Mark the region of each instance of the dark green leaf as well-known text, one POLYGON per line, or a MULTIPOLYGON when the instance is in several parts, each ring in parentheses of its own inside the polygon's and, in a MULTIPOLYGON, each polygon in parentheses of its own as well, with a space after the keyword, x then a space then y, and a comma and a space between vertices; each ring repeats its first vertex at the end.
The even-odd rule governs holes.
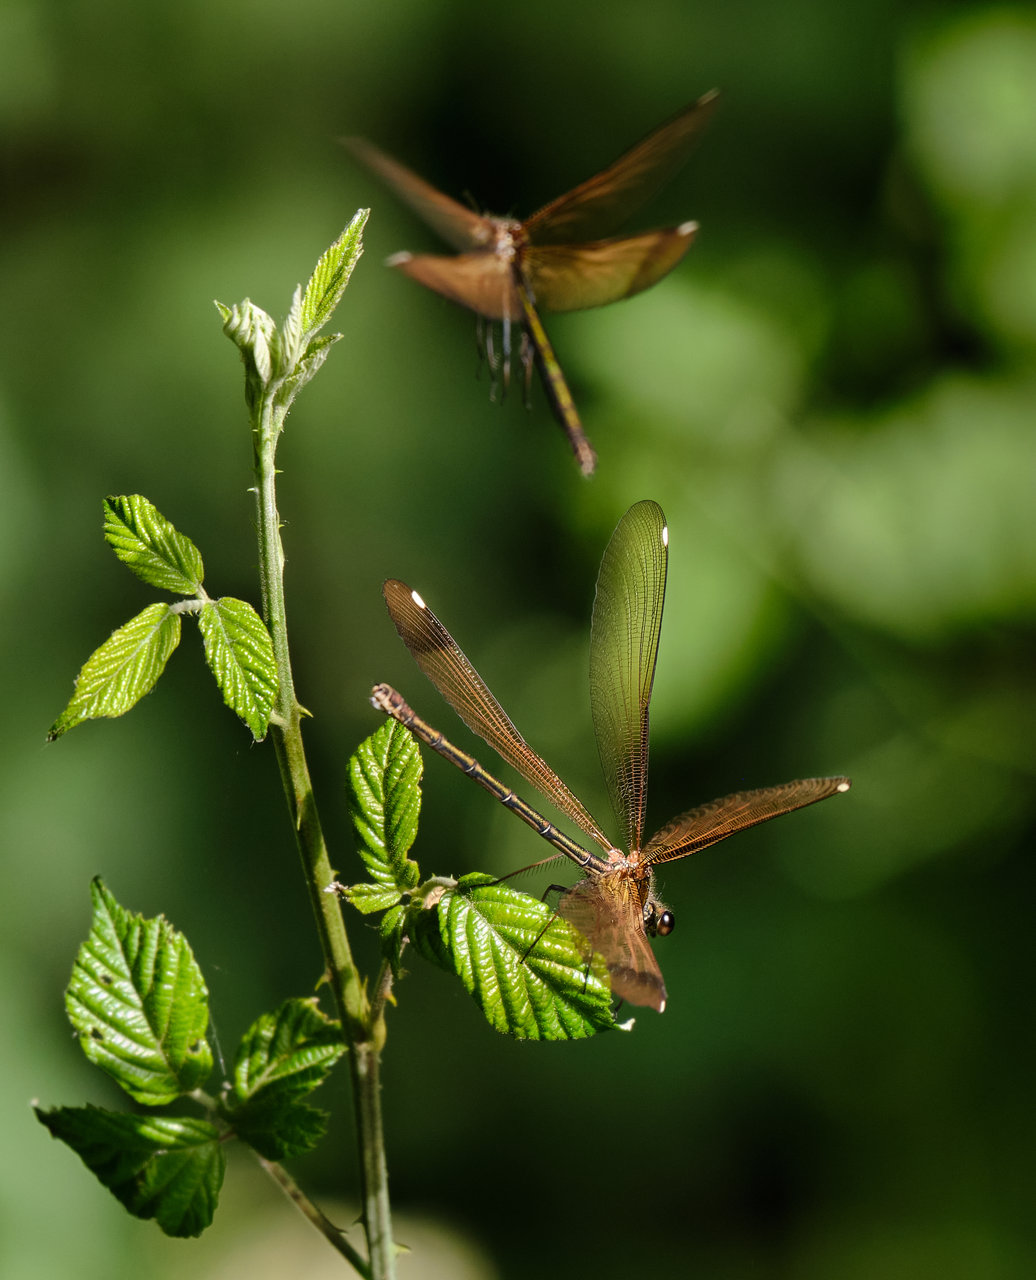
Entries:
POLYGON ((394 977, 398 979, 401 973, 400 963, 404 939, 404 930, 406 922, 406 907, 400 903, 388 908, 379 923, 379 932, 382 953, 390 963, 394 977))
POLYGON ((226 1114, 238 1135, 269 1159, 283 1159, 309 1149, 321 1138, 325 1127, 325 1114, 299 1101, 319 1085, 345 1049, 338 1023, 327 1018, 318 1008, 315 999, 286 1001, 276 1012, 261 1016, 242 1038, 234 1065, 232 1091, 226 1114))
POLYGON ((480 874, 464 877, 454 889, 447 889, 428 907, 413 906, 407 917, 407 933, 419 952, 446 970, 458 974, 493 1028, 519 1038, 554 1040, 583 1038, 614 1027, 607 971, 599 954, 589 953, 585 941, 571 925, 542 902, 480 874))
POLYGON ((260 1096, 234 1113, 230 1118, 237 1136, 266 1159, 279 1161, 295 1157, 316 1148, 327 1131, 328 1113, 311 1105, 288 1098, 260 1096))
POLYGON ((241 600, 225 597, 205 604, 199 614, 199 626, 204 640, 206 659, 223 694, 225 702, 250 728, 257 741, 265 737, 277 690, 277 672, 271 637, 264 623, 252 606, 241 600))
POLYGON ((48 739, 53 740, 76 725, 88 719, 121 716, 153 688, 180 639, 180 618, 168 605, 157 603, 149 606, 110 636, 87 660, 77 675, 73 697, 49 731, 48 739))
POLYGON ((421 799, 420 784, 422 765, 416 739, 396 721, 388 720, 356 750, 349 763, 349 804, 359 850, 374 885, 357 885, 345 894, 360 910, 371 911, 387 908, 418 885, 420 875, 418 865, 406 856, 416 835, 421 799))
POLYGON ((92 885, 94 913, 90 934, 80 949, 66 993, 66 1008, 87 1058, 107 1071, 137 1102, 161 1106, 201 1085, 210 1073, 213 1058, 205 1038, 208 1022, 208 992, 186 939, 161 916, 149 920, 123 909, 98 878, 92 885))
POLYGON ((36 1109, 37 1118, 58 1138, 68 1144, 132 1215, 154 1220, 167 1235, 181 1237, 198 1236, 211 1222, 224 1176, 225 1158, 216 1128, 197 1119, 126 1115, 88 1106, 79 1108, 36 1109))
POLYGON ((104 537, 119 558, 139 577, 150 585, 182 595, 193 596, 200 590, 204 576, 203 559, 191 540, 178 532, 150 501, 140 495, 110 496, 104 501, 104 537))

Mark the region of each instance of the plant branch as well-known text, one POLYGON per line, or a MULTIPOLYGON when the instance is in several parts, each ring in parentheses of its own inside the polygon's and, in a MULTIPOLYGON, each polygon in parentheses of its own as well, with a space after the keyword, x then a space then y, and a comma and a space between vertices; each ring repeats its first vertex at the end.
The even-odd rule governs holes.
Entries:
POLYGON ((286 1170, 276 1162, 268 1160, 256 1153, 259 1164, 317 1229, 322 1233, 332 1246, 345 1257, 365 1280, 371 1280, 371 1272, 367 1263, 356 1249, 346 1239, 343 1230, 339 1228, 324 1215, 317 1205, 310 1200, 286 1170))
POLYGON ((256 441, 257 503, 264 611, 273 641, 279 685, 271 729, 331 988, 350 1052, 349 1057, 359 1143, 365 1226, 371 1261, 371 1274, 379 1280, 388 1280, 395 1275, 395 1249, 392 1236, 380 1101, 379 1053, 384 1034, 383 1016, 373 1020, 361 978, 353 961, 337 895, 325 891, 335 878, 321 825, 306 760, 301 731, 302 710, 295 694, 288 643, 283 575, 284 557, 276 498, 275 444, 280 428, 277 411, 269 400, 264 403, 256 441))
POLYGON ((302 710, 295 693, 288 639, 284 581, 284 557, 276 492, 276 447, 293 397, 319 367, 336 337, 316 337, 338 303, 359 254, 366 211, 360 211, 336 243, 323 255, 305 291, 297 290, 288 318, 279 333, 270 318, 248 302, 232 310, 221 307, 226 329, 244 352, 246 368, 246 395, 251 413, 256 477, 257 523, 264 616, 272 638, 278 685, 270 726, 333 997, 348 1047, 360 1156, 364 1227, 367 1235, 371 1280, 395 1280, 395 1267, 380 1100, 379 1057, 385 1032, 382 1003, 373 1011, 353 959, 337 895, 326 891, 335 879, 314 796, 301 733, 302 710))
POLYGON ((329 980, 347 1041, 366 1037, 368 1008, 360 977, 353 961, 338 899, 323 891, 335 879, 313 792, 301 734, 302 710, 296 698, 288 642, 283 572, 284 556, 276 498, 275 444, 282 416, 267 397, 262 405, 256 452, 258 526, 264 615, 271 633, 278 676, 278 687, 271 729, 307 885, 318 928, 329 980))

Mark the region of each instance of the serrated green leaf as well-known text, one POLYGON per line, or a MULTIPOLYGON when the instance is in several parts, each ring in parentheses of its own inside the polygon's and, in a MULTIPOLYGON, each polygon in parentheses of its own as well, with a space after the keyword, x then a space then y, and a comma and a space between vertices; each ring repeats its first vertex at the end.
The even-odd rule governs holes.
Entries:
POLYGON ((292 1100, 260 1097, 234 1114, 234 1128, 236 1135, 266 1159, 280 1161, 296 1157, 318 1146, 328 1128, 328 1113, 307 1103, 292 1100))
POLYGON ((206 660, 216 679, 226 703, 248 726, 257 741, 265 737, 277 690, 277 672, 272 640, 262 619, 247 602, 228 597, 205 603, 197 620, 204 640, 206 660))
POLYGON ((330 348, 342 339, 343 335, 339 334, 326 335, 314 337, 308 344, 302 358, 302 363, 310 369, 309 376, 317 370, 326 358, 330 348))
POLYGON ((339 1024, 323 1015, 314 1000, 289 1000, 273 1013, 261 1016, 245 1034, 238 1049, 233 1072, 232 1091, 226 1114, 236 1132, 266 1158, 279 1160, 297 1155, 315 1145, 327 1125, 324 1113, 299 1101, 319 1085, 345 1049, 339 1024))
POLYGON ((76 678, 74 695, 48 733, 48 740, 53 740, 79 723, 90 719, 122 716, 153 688, 180 639, 180 618, 167 604, 157 603, 149 606, 110 636, 87 660, 76 678))
POLYGON ((276 396, 276 401, 279 406, 285 407, 289 406, 300 389, 310 381, 325 361, 332 345, 341 340, 342 334, 334 334, 315 338, 310 342, 296 363, 293 372, 285 376, 276 396))
POLYGON ((383 941, 402 925, 406 915, 406 905, 397 903, 388 909, 379 924, 379 931, 383 941))
POLYGON ((305 290, 296 288, 287 317, 279 330, 269 315, 248 300, 231 307, 215 303, 223 320, 223 330, 241 350, 246 365, 246 400, 253 411, 264 395, 272 391, 276 414, 269 431, 273 437, 282 429, 284 418, 297 392, 311 379, 326 358, 330 346, 340 335, 316 339, 317 331, 331 318, 362 252, 362 232, 370 210, 359 210, 342 234, 322 255, 305 290))
POLYGON ((401 958, 404 942, 404 931, 407 915, 407 907, 402 904, 394 904, 387 909, 379 922, 379 934, 382 954, 389 962, 394 978, 398 980, 401 975, 401 958))
POLYGON ((406 920, 407 904, 399 903, 388 908, 382 918, 378 923, 379 933, 382 944, 383 953, 390 954, 401 949, 399 943, 402 937, 402 931, 406 920))
POLYGON ((382 911, 399 903, 401 895, 400 890, 393 885, 385 886, 369 882, 362 882, 340 890, 341 896, 363 914, 371 914, 382 911))
POLYGON ((243 1102, 264 1091, 288 1091, 300 1097, 319 1085, 345 1050, 340 1025, 320 1011, 315 998, 286 1000, 276 1011, 259 1017, 243 1036, 237 1052, 233 1073, 233 1091, 235 1100, 243 1102))
POLYGON ((370 213, 369 209, 360 209, 339 237, 321 256, 308 283, 299 308, 299 327, 302 334, 311 335, 321 328, 330 319, 346 288, 353 270, 363 252, 362 239, 363 231, 370 213))
POLYGON ((181 1237, 197 1236, 211 1223, 225 1171, 225 1158, 219 1132, 209 1123, 196 1119, 125 1115, 90 1106, 76 1108, 34 1109, 40 1122, 75 1151, 103 1185, 109 1189, 131 1214, 144 1219, 154 1219, 166 1235, 181 1237))
POLYGON ((494 1029, 521 1039, 562 1040, 584 1038, 615 1026, 606 967, 598 954, 588 955, 586 943, 572 925, 543 903, 479 873, 460 880, 455 889, 446 889, 431 908, 412 907, 407 919, 407 932, 417 951, 443 968, 458 975, 494 1029))
MULTIPOLYGON (((418 864, 406 857, 416 835, 421 801, 422 762, 416 740, 402 725, 389 719, 372 735, 359 746, 349 761, 349 806, 360 854, 375 885, 384 890, 393 890, 383 905, 389 905, 417 886, 420 876, 418 864)), ((372 898, 368 897, 366 910, 379 909, 369 905, 372 898)))
POLYGON ((90 933, 79 951, 66 994, 66 1009, 86 1057, 109 1073, 125 1091, 142 1104, 163 1105, 201 1085, 211 1072, 212 1055, 205 1038, 208 1022, 208 992, 186 939, 162 916, 150 920, 122 908, 98 878, 91 885, 94 912, 90 933))
POLYGON ((140 495, 110 496, 104 500, 104 537, 116 554, 137 576, 150 585, 182 595, 193 596, 200 590, 204 576, 202 557, 191 540, 178 532, 150 501, 140 495))

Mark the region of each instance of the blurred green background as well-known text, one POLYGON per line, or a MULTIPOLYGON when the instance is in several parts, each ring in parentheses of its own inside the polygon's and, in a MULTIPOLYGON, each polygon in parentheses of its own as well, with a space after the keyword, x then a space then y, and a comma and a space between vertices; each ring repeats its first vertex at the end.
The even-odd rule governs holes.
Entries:
MULTIPOLYGON (((492 1034, 458 985, 416 961, 390 1017, 384 1100, 404 1275, 514 1278, 582 1275, 1006 1280, 1034 1275, 1031 857, 1036 591, 1036 22, 1031 9, 972 4, 642 0, 637 6, 487 2, 78 4, 7 0, 0 9, 0 128, 3 134, 0 567, 5 601, 3 1112, 0 1272, 13 1279, 342 1274, 336 1258, 242 1156, 231 1162, 221 1215, 202 1241, 172 1241, 130 1218, 32 1118, 28 1104, 122 1103, 74 1048, 61 991, 88 921, 88 877, 99 872, 127 907, 166 914, 188 934, 210 980, 217 1031, 227 1050, 257 1012, 312 988, 320 963, 270 747, 256 748, 214 695, 190 632, 156 692, 131 715, 42 744, 86 653, 154 597, 107 552, 99 533, 103 494, 142 491, 203 549, 210 591, 256 598, 250 459, 238 359, 210 303, 251 297, 276 315, 357 206, 373 204, 365 255, 336 319, 345 339, 292 415, 280 455, 297 678, 322 805, 343 877, 355 870, 342 794, 346 756, 378 724, 365 695, 387 679, 462 745, 472 744, 400 646, 379 597, 384 576, 405 577, 439 610, 527 736, 599 814, 607 805, 590 731, 585 663, 595 571, 611 528, 633 500, 658 499, 671 524, 671 575, 655 700, 650 827, 713 795, 815 773, 851 773, 852 793, 667 869, 662 887, 680 927, 659 949, 671 997, 664 1017, 641 1012, 635 1032, 575 1045, 519 1046, 492 1034), (349 161, 334 139, 365 133, 452 194, 522 215, 582 179, 689 100, 716 86, 724 99, 702 147, 638 226, 698 218, 701 238, 675 274, 637 300, 547 322, 601 461, 597 477, 582 481, 542 397, 493 405, 476 369, 471 317, 379 265, 391 251, 435 247, 432 237, 349 161)), ((542 855, 536 840, 440 760, 429 760, 419 856, 426 871, 508 870, 542 855)), ((295 1171, 343 1222, 356 1212, 346 1073, 324 1092, 338 1113, 329 1144, 295 1171)), ((353 920, 366 962, 374 935, 353 920)))

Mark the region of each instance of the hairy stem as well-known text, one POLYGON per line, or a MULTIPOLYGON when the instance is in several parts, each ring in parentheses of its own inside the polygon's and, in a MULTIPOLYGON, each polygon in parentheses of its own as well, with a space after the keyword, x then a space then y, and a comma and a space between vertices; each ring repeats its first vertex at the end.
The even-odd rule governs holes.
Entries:
POLYGON ((272 638, 278 673, 278 692, 271 729, 331 988, 347 1044, 359 1145, 364 1225, 367 1236, 372 1280, 395 1280, 395 1266, 380 1102, 379 1055, 385 1031, 381 1008, 372 1011, 350 949, 337 895, 326 891, 335 878, 317 810, 301 734, 302 710, 295 695, 288 642, 283 574, 284 556, 276 498, 275 451, 283 414, 275 409, 270 393, 256 406, 255 443, 257 514, 264 613, 272 638))

